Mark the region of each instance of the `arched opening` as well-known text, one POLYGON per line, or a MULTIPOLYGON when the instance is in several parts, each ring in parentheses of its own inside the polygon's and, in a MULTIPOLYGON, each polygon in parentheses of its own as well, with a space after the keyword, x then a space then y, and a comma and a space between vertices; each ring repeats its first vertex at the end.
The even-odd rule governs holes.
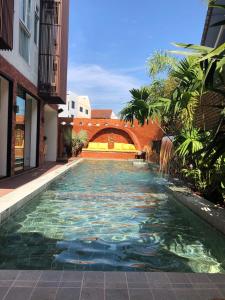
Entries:
POLYGON ((110 126, 110 127, 105 128, 98 131, 90 137, 89 144, 93 146, 93 148, 96 144, 100 145, 101 144, 110 149, 115 149, 120 150, 124 149, 135 150, 140 150, 140 144, 135 134, 127 129, 115 127, 110 126), (119 148, 122 147, 121 149, 119 148))

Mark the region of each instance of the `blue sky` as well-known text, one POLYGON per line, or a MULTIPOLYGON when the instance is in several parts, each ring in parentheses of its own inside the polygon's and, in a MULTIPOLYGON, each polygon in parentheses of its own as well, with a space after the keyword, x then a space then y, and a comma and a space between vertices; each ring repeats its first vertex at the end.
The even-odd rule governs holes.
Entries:
POLYGON ((206 6, 203 0, 159 0, 155 1, 151 0, 70 0, 70 25, 69 58, 68 89, 80 95, 88 95, 91 100, 93 108, 111 108, 117 113, 129 99, 129 89, 149 84, 150 80, 146 71, 146 60, 155 50, 164 49, 174 49, 170 42, 183 42, 200 43, 202 33, 206 14, 206 6))

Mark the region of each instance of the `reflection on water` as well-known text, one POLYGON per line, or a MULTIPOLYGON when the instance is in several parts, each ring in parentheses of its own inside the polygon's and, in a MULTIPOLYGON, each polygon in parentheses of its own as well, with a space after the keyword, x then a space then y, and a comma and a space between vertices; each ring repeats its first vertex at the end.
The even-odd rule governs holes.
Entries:
POLYGON ((157 270, 170 271, 203 272, 224 272, 225 266, 225 238, 168 196, 164 191, 165 179, 159 177, 148 169, 137 169, 129 162, 87 161, 73 169, 62 179, 53 184, 49 189, 18 213, 2 226, 0 233, 0 268, 43 269, 60 269, 93 270, 130 270, 153 271, 157 270))

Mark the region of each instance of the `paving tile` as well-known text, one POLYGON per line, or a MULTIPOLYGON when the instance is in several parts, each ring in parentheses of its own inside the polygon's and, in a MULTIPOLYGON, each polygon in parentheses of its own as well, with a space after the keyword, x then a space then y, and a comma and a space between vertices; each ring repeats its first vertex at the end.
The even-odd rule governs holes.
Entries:
POLYGON ((128 290, 126 289, 106 289, 105 294, 105 300, 129 300, 128 290))
POLYGON ((181 288, 193 288, 193 284, 189 283, 174 283, 169 286, 172 288, 178 289, 181 288))
POLYGON ((83 272, 71 271, 64 271, 62 276, 61 280, 66 282, 67 281, 75 282, 76 281, 82 281, 83 277, 84 272, 83 274, 83 272))
POLYGON ((84 278, 83 280, 87 282, 104 282, 104 273, 102 272, 85 272, 84 274, 84 278))
POLYGON ((127 282, 125 272, 106 272, 105 275, 105 288, 111 289, 115 289, 119 288, 122 289, 126 289, 127 287, 127 282))
POLYGON ((59 287, 70 288, 80 288, 82 283, 82 282, 77 281, 71 282, 73 281, 61 281, 59 285, 59 287))
POLYGON ((175 293, 177 300, 199 300, 201 299, 197 291, 198 290, 190 289, 174 289, 173 292, 175 293))
POLYGON ((0 280, 0 287, 9 287, 13 284, 14 280, 0 280))
POLYGON ((0 300, 2 300, 4 297, 9 288, 7 287, 0 287, 0 300))
POLYGON ((41 276, 40 279, 40 281, 60 281, 61 277, 62 277, 63 273, 62 271, 44 271, 41 276))
POLYGON ((225 288, 218 288, 219 292, 223 295, 224 298, 225 296, 225 288))
POLYGON ((210 280, 214 282, 215 283, 224 283, 225 281, 225 275, 223 274, 209 274, 208 276, 210 280))
POLYGON ((126 273, 127 279, 127 281, 130 282, 147 282, 147 278, 145 274, 146 273, 140 272, 128 272, 126 273))
POLYGON ((173 283, 191 283, 187 275, 188 274, 182 273, 168 273, 167 275, 169 279, 170 282, 173 283))
POLYGON ((126 282, 126 276, 125 272, 106 272, 105 274, 105 278, 106 282, 126 282))
POLYGON ((104 289, 94 288, 83 288, 81 294, 80 300, 104 300, 104 289))
POLYGON ((0 273, 0 280, 15 280, 17 276, 19 273, 19 271, 13 270, 1 270, 0 273))
POLYGON ((133 289, 140 288, 147 289, 149 288, 149 284, 146 280, 146 282, 128 282, 128 289, 133 289))
POLYGON ((80 294, 80 290, 79 288, 75 289, 77 288, 59 288, 57 292, 55 300, 79 300, 80 294))
POLYGON ((169 283, 169 280, 166 273, 156 272, 154 273, 146 273, 147 281, 148 279, 149 283, 162 283, 164 284, 169 283))
POLYGON ((35 281, 30 281, 24 280, 26 281, 19 280, 15 280, 17 281, 14 281, 12 286, 15 287, 33 287, 35 286, 37 282, 35 281))
POLYGON ((60 282, 58 281, 38 281, 37 286, 38 287, 53 287, 57 288, 59 286, 60 282))
POLYGON ((208 283, 210 282, 209 278, 207 274, 203 274, 199 273, 201 274, 193 273, 189 273, 191 274, 187 274, 187 276, 190 282, 193 283, 208 283))
POLYGON ((162 289, 152 289, 152 294, 153 292, 154 299, 161 300, 172 300, 176 299, 176 295, 175 294, 172 290, 162 289))
POLYGON ((38 271, 26 270, 22 270, 24 271, 20 271, 19 276, 18 274, 17 280, 19 280, 26 281, 24 280, 30 281, 34 281, 38 280, 40 276, 42 273, 42 271, 38 271))
POLYGON ((83 281, 82 287, 83 286, 85 288, 95 288, 93 287, 98 288, 104 288, 104 282, 97 282, 87 281, 83 281))
POLYGON ((129 296, 130 300, 154 300, 153 294, 152 293, 150 289, 130 289, 129 292, 129 296))
POLYGON ((203 290, 199 289, 198 292, 199 295, 201 300, 220 300, 220 299, 222 300, 223 296, 219 291, 220 290, 214 289, 205 289, 203 290))
POLYGON ((5 296, 5 300, 26 300, 30 299, 30 296, 32 292, 32 288, 25 288, 15 287, 14 289, 14 287, 10 289, 6 297, 5 296))
POLYGON ((35 289, 30 299, 31 300, 54 300, 56 295, 57 289, 55 288, 35 288, 35 289))

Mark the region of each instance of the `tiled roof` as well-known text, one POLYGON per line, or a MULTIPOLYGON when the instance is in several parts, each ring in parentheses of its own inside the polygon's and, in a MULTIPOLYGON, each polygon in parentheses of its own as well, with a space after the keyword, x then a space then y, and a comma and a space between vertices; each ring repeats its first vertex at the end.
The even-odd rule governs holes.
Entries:
POLYGON ((103 109, 97 110, 99 109, 93 109, 91 112, 91 118, 94 119, 111 119, 112 114, 112 110, 110 109, 103 109))

